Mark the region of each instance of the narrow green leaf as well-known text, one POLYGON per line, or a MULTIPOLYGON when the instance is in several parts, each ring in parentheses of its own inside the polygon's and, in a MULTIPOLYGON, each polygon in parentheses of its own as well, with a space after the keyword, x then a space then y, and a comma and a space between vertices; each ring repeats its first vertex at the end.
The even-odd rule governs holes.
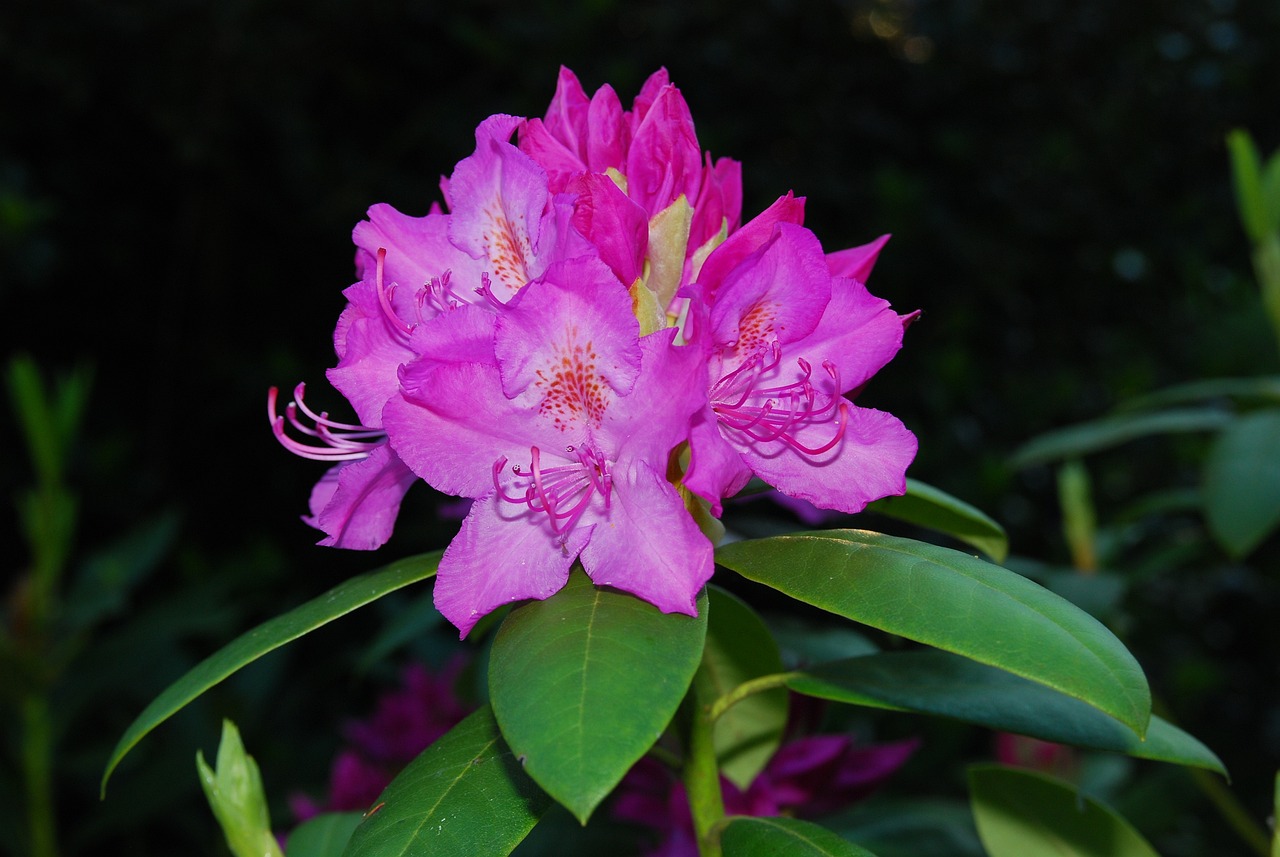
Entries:
MULTIPOLYGON (((709 588, 710 613, 706 642, 699 670, 701 685, 712 699, 722 697, 744 682, 766 675, 780 673, 784 669, 778 647, 764 622, 743 601, 715 586, 709 588)), ((713 741, 721 773, 744 792, 780 745, 788 714, 788 695, 785 688, 779 687, 747 697, 727 710, 714 724, 713 741)))
POLYGON ((947 717, 995 730, 1026 735, 1049 741, 1207 769, 1225 775, 1226 771, 1218 757, 1194 737, 1153 715, 1145 741, 1115 720, 1083 702, 1007 672, 935 649, 877 654, 819 665, 788 681, 788 687, 798 693, 844 703, 947 717))
POLYGON ((1157 853, 1127 821, 1105 805, 1077 791, 1065 782, 1041 773, 991 765, 970 767, 969 778, 972 806, 980 837, 991 857, 1027 857, 1031 855, 1061 855, 1065 857, 1158 857, 1157 853))
POLYGON ((1125 412, 1163 408, 1170 406, 1217 399, 1230 399, 1246 403, 1262 402, 1267 403, 1280 402, 1280 376, 1257 376, 1244 378, 1220 378, 1199 380, 1176 385, 1125 400, 1117 407, 1117 411, 1125 412))
POLYGON ((355 829, 362 819, 362 814, 357 812, 325 813, 308 820, 289 833, 286 845, 285 857, 341 857, 355 829))
POLYGON ((503 857, 515 849, 553 803, 528 777, 499 732, 491 709, 486 706, 474 712, 410 763, 381 794, 352 835, 343 857, 503 857))
POLYGON ((1234 129, 1226 136, 1231 165, 1233 181, 1239 213, 1245 232, 1253 243, 1258 243, 1267 233, 1267 216, 1262 191, 1260 158, 1254 142, 1248 132, 1242 129, 1234 129))
POLYGON ((108 779, 121 760, 145 735, 203 693, 253 661, 325 624, 372 602, 391 592, 435 575, 442 551, 435 551, 401 560, 377 571, 348 580, 318 597, 245 633, 203 661, 172 684, 147 706, 120 738, 108 761, 101 781, 100 794, 104 797, 108 779))
POLYGON ((1134 658, 1105 626, 1062 598, 1008 570, 946 548, 865 531, 833 530, 731 543, 717 550, 717 563, 801 601, 858 622, 1000 668, 1081 699, 1143 734, 1150 716, 1150 695, 1144 674, 1134 658))
POLYGON ((1208 454, 1203 474, 1203 496, 1209 529, 1221 546, 1233 557, 1240 558, 1251 552, 1280 524, 1280 409, 1271 409, 1242 416, 1217 437, 1208 454))
POLYGON ((1272 153, 1262 169, 1260 188, 1265 219, 1265 225, 1268 233, 1274 235, 1280 228, 1280 150, 1272 153))
POLYGON ((493 643, 489 671, 490 699, 503 736, 524 763, 526 772, 543 788, 584 823, 632 765, 658 740, 684 697, 701 658, 707 627, 707 600, 705 592, 698 602, 698 618, 660 612, 656 607, 633 596, 596 587, 576 568, 565 587, 553 597, 518 607, 505 619, 493 643))
POLYGON ((720 839, 724 857, 777 857, 782 854, 791 857, 876 857, 872 853, 842 838, 830 830, 813 823, 790 818, 734 816, 726 819, 720 831, 720 839))
POLYGON ((906 495, 883 498, 868 505, 867 510, 931 529, 951 536, 978 549, 997 562, 1002 562, 1008 553, 1008 540, 1005 531, 999 524, 984 513, 967 503, 923 482, 908 478, 906 495))
POLYGON ((1035 438, 1015 451, 1010 460, 1010 466, 1019 469, 1038 464, 1085 455, 1107 449, 1148 435, 1221 430, 1235 419, 1232 413, 1215 407, 1172 409, 1152 412, 1122 413, 1052 431, 1035 438))

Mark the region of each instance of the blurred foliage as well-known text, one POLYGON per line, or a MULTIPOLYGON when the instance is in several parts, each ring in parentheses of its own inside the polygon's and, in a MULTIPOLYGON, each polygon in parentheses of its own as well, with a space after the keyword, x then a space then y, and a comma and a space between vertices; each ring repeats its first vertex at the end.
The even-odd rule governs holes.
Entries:
MULTIPOLYGON (((470 150, 474 125, 493 111, 535 115, 544 110, 563 62, 591 88, 608 80, 627 99, 654 68, 665 65, 690 102, 704 149, 743 161, 749 214, 790 188, 808 198, 808 222, 832 250, 893 232, 870 285, 900 310, 924 309, 902 352, 861 400, 899 414, 923 441, 913 474, 989 512, 1008 529, 1015 553, 1067 563, 1052 469, 1008 467, 1007 455, 1026 439, 1173 382, 1276 371, 1276 355, 1233 204, 1224 135, 1245 126, 1267 153, 1280 139, 1270 84, 1280 78, 1280 8, 1268 0, 1174 0, 1121 4, 1097 0, 766 0, 756 3, 597 0, 448 3, 263 0, 123 2, 13 0, 0 7, 0 326, 6 347, 57 373, 91 362, 94 391, 65 474, 79 501, 68 578, 96 588, 94 629, 55 695, 60 817, 78 820, 60 839, 64 853, 217 853, 188 760, 195 745, 213 751, 219 715, 237 720, 261 761, 269 794, 287 789, 273 771, 322 782, 337 723, 378 672, 362 673, 344 640, 380 632, 379 611, 263 661, 172 728, 122 772, 106 805, 93 795, 103 759, 130 718, 170 680, 234 634, 386 559, 312 548, 317 535, 296 520, 321 466, 290 458, 272 440, 263 412, 266 387, 304 381, 323 407, 321 370, 334 362, 329 337, 353 270, 349 230, 374 201, 422 214, 438 195, 437 178, 470 150), (130 543, 159 568, 124 589, 130 561, 109 565, 130 543)), ((1197 484, 1204 438, 1145 439, 1089 462, 1104 568, 1119 555, 1134 584, 1117 620, 1180 721, 1222 755, 1255 817, 1265 818, 1272 795, 1253 762, 1280 757, 1280 709, 1257 704, 1255 689, 1274 686, 1275 537, 1242 563, 1216 553, 1176 497, 1197 484), (1151 518, 1127 507, 1163 487, 1174 512, 1151 518)), ((409 494, 389 556, 440 547, 450 533, 425 485, 409 494)), ((1170 856, 1229 839, 1200 811, 1181 814, 1157 845, 1170 856)), ((29 461, 0 456, 0 496, 15 499, 35 478, 29 461)), ((0 538, 20 544, 18 511, 0 514, 0 538)), ((18 801, 0 800, 0 828, 20 829, 18 801)), ((20 425, 0 420, 4 449, 23 449, 20 425)), ((4 745, 5 772, 19 764, 13 738, 4 745)))

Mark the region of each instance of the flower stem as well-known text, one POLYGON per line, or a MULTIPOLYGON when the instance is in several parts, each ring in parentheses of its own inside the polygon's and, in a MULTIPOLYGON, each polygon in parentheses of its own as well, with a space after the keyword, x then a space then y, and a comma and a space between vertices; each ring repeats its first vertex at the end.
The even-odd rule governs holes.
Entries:
POLYGON ((52 765, 52 736, 50 731, 48 698, 41 691, 27 695, 22 704, 23 728, 23 765, 31 855, 35 857, 56 857, 57 853, 51 769, 52 765))
POLYGON ((697 840, 699 857, 722 857, 717 830, 713 836, 713 829, 725 813, 713 737, 714 720, 710 716, 710 707, 701 700, 705 687, 700 670, 685 701, 685 737, 686 749, 683 776, 697 840))
POLYGON ((734 705, 752 695, 785 686, 787 682, 799 675, 799 672, 785 672, 766 675, 742 683, 729 692, 718 698, 710 705, 707 716, 709 720, 713 723, 729 709, 734 705))

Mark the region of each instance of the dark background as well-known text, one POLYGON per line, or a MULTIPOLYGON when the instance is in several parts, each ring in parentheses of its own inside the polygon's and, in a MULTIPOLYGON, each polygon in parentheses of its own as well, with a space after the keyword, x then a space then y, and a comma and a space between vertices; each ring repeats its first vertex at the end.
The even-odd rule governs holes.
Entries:
MULTIPOLYGON (((922 440, 911 474, 978 505, 1009 528, 1015 553, 1065 560, 1050 470, 1012 471, 1007 455, 1038 432, 1099 414, 1123 399, 1179 380, 1275 371, 1276 349, 1261 315, 1230 190, 1224 133, 1244 125, 1269 153, 1280 141, 1280 7, 1269 0, 1076 1, 886 0, 735 2, 284 2, 39 2, 12 0, 0 8, 0 312, 5 354, 32 354, 51 378, 86 365, 94 370, 93 394, 69 478, 81 495, 75 556, 83 558, 169 513, 176 523, 160 564, 76 661, 60 722, 60 797, 67 854, 123 843, 135 853, 196 853, 155 839, 208 841, 212 819, 200 816, 191 753, 217 740, 209 725, 229 707, 267 770, 320 779, 333 745, 303 738, 360 705, 361 679, 346 678, 344 632, 327 632, 253 671, 233 693, 159 731, 123 769, 105 806, 92 799, 106 750, 144 703, 185 667, 241 631, 357 572, 448 541, 425 485, 411 494, 389 547, 372 556, 313 548, 316 533, 297 521, 321 465, 293 458, 273 441, 265 417, 266 388, 306 381, 318 402, 341 408, 322 375, 334 361, 330 336, 352 274, 351 228, 376 201, 419 215, 438 197, 437 180, 472 149, 474 125, 493 112, 542 115, 562 63, 575 70, 589 92, 609 81, 627 103, 650 72, 665 65, 691 105, 703 149, 743 161, 747 218, 789 189, 808 198, 808 223, 831 250, 894 233, 869 285, 901 311, 923 309, 903 351, 863 394, 865 403, 897 413, 922 440)), ((1280 750, 1280 723, 1246 694, 1275 671, 1260 665, 1235 683, 1237 727, 1212 744, 1231 766, 1280 750)), ((1178 473, 1164 448, 1141 446, 1138 453, 1105 459, 1095 476, 1100 508, 1178 473)), ((1134 606, 1165 617, 1139 655, 1157 683, 1170 663, 1161 639, 1191 637, 1218 602, 1213 591, 1173 621, 1160 600, 1134 606)), ((14 497, 31 479, 14 419, 0 421, 0 493, 14 497)), ((1265 617, 1259 604, 1218 652, 1228 662, 1273 660, 1274 648, 1243 633, 1265 617)), ((1237 775, 1237 787, 1259 819, 1267 813, 1266 766, 1237 775)), ((14 515, 0 515, 10 569, 21 570, 26 553, 14 515)), ((0 820, 19 825, 16 794, 0 820)), ((1192 711, 1193 725, 1229 714, 1192 711)))

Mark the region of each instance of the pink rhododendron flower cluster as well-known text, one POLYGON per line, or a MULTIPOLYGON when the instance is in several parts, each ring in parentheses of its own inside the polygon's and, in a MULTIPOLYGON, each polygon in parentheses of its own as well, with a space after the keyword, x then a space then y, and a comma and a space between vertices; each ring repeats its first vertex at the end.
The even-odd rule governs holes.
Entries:
POLYGON ((474 503, 439 565, 435 603, 465 636, 481 616, 510 601, 551 596, 563 586, 575 560, 595 582, 635 594, 667 612, 695 613, 695 597, 713 571, 710 517, 755 474, 790 497, 842 512, 859 512, 870 500, 905 491, 904 474, 916 451, 916 439, 893 415, 855 405, 850 397, 899 350, 906 321, 863 285, 885 240, 829 255, 803 223, 803 200, 788 193, 744 224, 740 165, 702 152, 685 99, 660 70, 645 83, 628 111, 608 85, 588 98, 574 74, 562 69, 554 100, 542 120, 496 115, 479 124, 475 149, 441 184, 447 206, 417 218, 377 204, 354 230, 357 275, 334 336, 338 362, 327 377, 351 403, 359 422, 339 423, 306 407, 301 386, 281 415, 273 391, 268 409, 277 438, 296 453, 334 463, 312 492, 308 522, 325 533, 324 545, 373 550, 389 539, 404 493, 417 479, 474 503))

